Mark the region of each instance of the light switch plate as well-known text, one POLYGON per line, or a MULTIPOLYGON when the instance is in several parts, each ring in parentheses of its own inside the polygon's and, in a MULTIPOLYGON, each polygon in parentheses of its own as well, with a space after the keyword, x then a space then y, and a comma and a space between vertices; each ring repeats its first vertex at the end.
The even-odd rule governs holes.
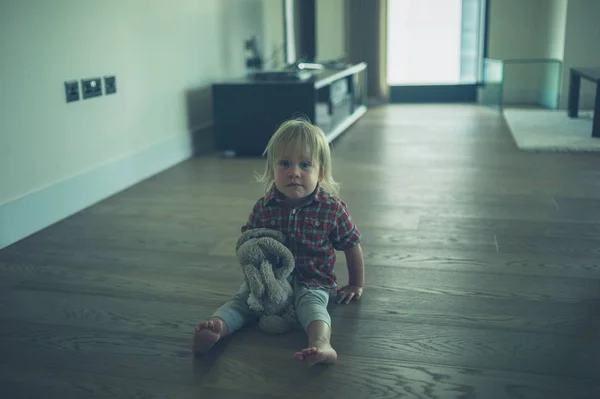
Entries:
POLYGON ((113 75, 106 75, 108 76, 104 76, 104 80, 105 92, 106 95, 116 93, 116 77, 113 75))
POLYGON ((81 79, 82 87, 82 95, 83 99, 85 99, 100 96, 102 95, 102 82, 101 78, 92 78, 88 79, 81 79))
POLYGON ((67 103, 71 102, 78 101, 80 100, 79 85, 77 80, 69 80, 71 81, 66 81, 64 82, 66 101, 67 103))

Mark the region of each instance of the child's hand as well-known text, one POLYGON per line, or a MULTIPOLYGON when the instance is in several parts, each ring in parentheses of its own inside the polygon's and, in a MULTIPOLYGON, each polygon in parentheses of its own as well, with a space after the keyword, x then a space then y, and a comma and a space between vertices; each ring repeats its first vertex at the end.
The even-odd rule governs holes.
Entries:
POLYGON ((361 297, 363 292, 363 287, 348 284, 340 289, 338 292, 338 303, 343 303, 348 304, 352 300, 358 301, 361 297))

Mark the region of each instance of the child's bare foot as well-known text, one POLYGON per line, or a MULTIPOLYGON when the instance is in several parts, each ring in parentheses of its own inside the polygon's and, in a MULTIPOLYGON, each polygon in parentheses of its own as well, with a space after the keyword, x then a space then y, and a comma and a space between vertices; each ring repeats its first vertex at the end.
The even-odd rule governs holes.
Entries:
POLYGON ((314 346, 312 346, 295 353, 294 358, 298 361, 306 363, 310 366, 320 363, 326 364, 333 363, 337 360, 337 352, 333 349, 329 343, 323 342, 325 343, 319 343, 314 346))
POLYGON ((220 338, 223 330, 223 322, 219 319, 214 319, 216 320, 204 321, 199 323, 194 332, 193 341, 193 353, 196 355, 203 354, 209 351, 220 338))

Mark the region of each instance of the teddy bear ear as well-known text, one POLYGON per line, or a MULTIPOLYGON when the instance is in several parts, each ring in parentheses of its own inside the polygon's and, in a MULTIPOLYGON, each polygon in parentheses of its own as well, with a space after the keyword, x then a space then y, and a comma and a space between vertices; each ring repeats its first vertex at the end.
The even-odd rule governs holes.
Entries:
POLYGON ((262 228, 256 228, 254 229, 247 230, 241 234, 236 244, 236 252, 240 249, 238 248, 250 239, 267 238, 271 238, 276 240, 281 243, 286 244, 287 238, 283 233, 279 231, 274 229, 262 228))
POLYGON ((260 234, 259 229, 251 229, 243 232, 238 239, 236 245, 236 251, 238 250, 241 245, 250 239, 256 237, 260 234))

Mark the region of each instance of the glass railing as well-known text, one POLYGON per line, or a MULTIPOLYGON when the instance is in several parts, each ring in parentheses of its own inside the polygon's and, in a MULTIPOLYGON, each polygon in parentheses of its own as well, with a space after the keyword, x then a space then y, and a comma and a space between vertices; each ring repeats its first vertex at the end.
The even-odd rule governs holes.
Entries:
POLYGON ((504 62, 504 101, 505 105, 530 105, 553 109, 557 109, 559 105, 560 89, 562 77, 562 61, 553 59, 506 59, 504 62))
POLYGON ((562 76, 562 61, 555 59, 495 59, 485 58, 483 69, 483 83, 479 89, 479 103, 500 110, 507 106, 528 107, 535 107, 551 109, 557 109, 560 105, 560 95, 562 76))
POLYGON ((500 60, 485 58, 483 62, 483 82, 478 91, 478 102, 483 105, 501 111, 503 108, 503 73, 504 65, 502 61, 500 60))

